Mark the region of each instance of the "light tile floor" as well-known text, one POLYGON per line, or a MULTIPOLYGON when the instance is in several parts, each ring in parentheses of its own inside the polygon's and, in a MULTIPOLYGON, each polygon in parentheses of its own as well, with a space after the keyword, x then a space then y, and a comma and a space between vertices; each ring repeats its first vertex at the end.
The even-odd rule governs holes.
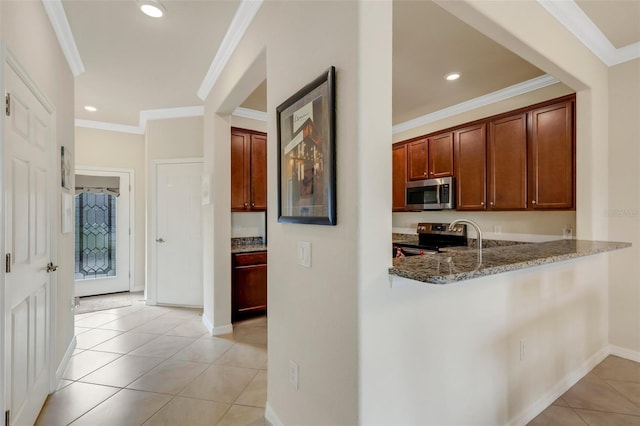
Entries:
POLYGON ((528 424, 532 426, 559 425, 574 426, 640 426, 640 363, 613 356, 608 357, 533 420, 528 424))
POLYGON ((265 425, 264 413, 267 389, 267 324, 265 316, 235 324, 233 334, 215 337, 209 336, 201 321, 201 310, 170 307, 148 306, 136 301, 132 306, 76 315, 77 348, 56 392, 48 398, 35 425, 190 425, 265 425))

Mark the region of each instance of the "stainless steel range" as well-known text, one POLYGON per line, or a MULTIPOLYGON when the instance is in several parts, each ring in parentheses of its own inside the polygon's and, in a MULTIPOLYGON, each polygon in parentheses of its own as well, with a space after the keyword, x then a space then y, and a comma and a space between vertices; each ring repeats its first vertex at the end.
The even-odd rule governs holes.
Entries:
POLYGON ((462 224, 458 224, 450 232, 448 229, 449 223, 419 223, 417 227, 418 239, 418 244, 394 242, 392 255, 395 257, 412 256, 437 253, 441 248, 456 246, 467 246, 467 236, 466 225, 462 224))

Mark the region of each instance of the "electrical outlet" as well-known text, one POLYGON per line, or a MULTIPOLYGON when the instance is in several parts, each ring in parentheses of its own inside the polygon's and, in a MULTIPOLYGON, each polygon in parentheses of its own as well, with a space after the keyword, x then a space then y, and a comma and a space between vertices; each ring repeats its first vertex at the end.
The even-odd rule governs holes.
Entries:
POLYGON ((520 361, 524 361, 525 359, 527 346, 526 339, 521 339, 520 342, 520 361))
POLYGON ((293 387, 297 390, 299 385, 299 367, 297 363, 296 364, 293 360, 289 360, 289 381, 293 387))

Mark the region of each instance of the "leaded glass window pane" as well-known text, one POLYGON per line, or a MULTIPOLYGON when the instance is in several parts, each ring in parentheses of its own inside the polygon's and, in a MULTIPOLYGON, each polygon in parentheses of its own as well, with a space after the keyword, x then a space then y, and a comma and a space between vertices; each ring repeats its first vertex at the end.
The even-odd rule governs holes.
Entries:
POLYGON ((103 278, 116 276, 116 196, 107 194, 81 193, 76 196, 75 211, 76 215, 75 244, 75 280, 103 278))

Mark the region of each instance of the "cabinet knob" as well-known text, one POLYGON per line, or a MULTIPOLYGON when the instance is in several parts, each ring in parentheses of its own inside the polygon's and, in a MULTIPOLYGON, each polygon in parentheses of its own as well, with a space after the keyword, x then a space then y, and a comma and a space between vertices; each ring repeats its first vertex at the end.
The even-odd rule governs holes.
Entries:
POLYGON ((481 202, 480 205, 483 206, 484 206, 484 202, 481 202))
POLYGON ((533 199, 532 204, 536 204, 536 200, 534 200, 533 199))
POLYGON ((251 203, 251 207, 255 207, 255 203, 251 203))
POLYGON ((249 204, 245 202, 244 205, 244 207, 247 207, 248 205, 249 204))
POLYGON ((423 175, 426 176, 427 176, 427 172, 424 172, 423 175))
POLYGON ((493 200, 492 202, 491 200, 490 205, 493 206, 494 204, 493 200))

